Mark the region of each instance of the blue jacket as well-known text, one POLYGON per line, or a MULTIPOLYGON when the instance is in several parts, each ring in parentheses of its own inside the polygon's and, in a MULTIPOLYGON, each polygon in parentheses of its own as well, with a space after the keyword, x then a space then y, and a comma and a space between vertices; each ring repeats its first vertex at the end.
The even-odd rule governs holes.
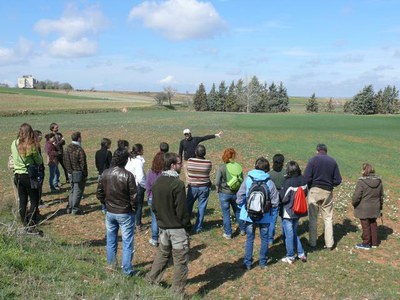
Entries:
MULTIPOLYGON (((246 202, 248 195, 249 189, 252 183, 252 179, 248 176, 243 182, 237 193, 237 199, 236 201, 240 210, 240 219, 244 221, 253 223, 253 221, 248 215, 246 208, 246 202)), ((279 204, 279 194, 277 190, 275 185, 272 180, 267 181, 267 185, 270 191, 271 202, 273 207, 277 207, 279 204)), ((264 180, 270 178, 269 174, 261 170, 253 169, 247 174, 252 176, 255 180, 264 180)), ((271 223, 273 218, 270 213, 265 213, 261 220, 254 222, 257 223, 271 223)))

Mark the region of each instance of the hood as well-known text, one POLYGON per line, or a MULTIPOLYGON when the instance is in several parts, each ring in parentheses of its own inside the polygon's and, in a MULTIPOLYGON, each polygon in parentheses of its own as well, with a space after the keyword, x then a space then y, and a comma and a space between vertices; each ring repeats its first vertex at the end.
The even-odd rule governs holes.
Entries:
POLYGON ((377 176, 369 176, 365 177, 360 177, 359 179, 363 182, 368 186, 371 188, 377 188, 381 183, 381 179, 377 176))

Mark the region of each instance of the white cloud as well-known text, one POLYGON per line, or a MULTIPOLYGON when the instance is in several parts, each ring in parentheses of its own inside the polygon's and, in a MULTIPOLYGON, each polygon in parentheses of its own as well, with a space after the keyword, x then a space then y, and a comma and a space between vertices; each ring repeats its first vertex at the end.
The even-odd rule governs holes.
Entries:
POLYGON ((141 73, 147 73, 153 71, 153 69, 151 67, 139 64, 136 64, 128 66, 124 69, 134 71, 141 73))
POLYGON ((0 47, 0 65, 7 65, 19 63, 24 62, 31 54, 32 56, 32 50, 33 46, 31 42, 28 40, 24 38, 20 38, 16 47, 12 48, 4 48, 0 47))
POLYGON ((67 58, 91 56, 97 52, 97 43, 86 38, 82 38, 78 40, 69 40, 65 37, 61 37, 50 44, 46 47, 50 55, 57 57, 67 58))
POLYGON ((210 2, 200 2, 196 0, 168 0, 160 3, 153 1, 146 1, 139 5, 133 7, 129 14, 129 20, 139 19, 143 21, 145 27, 152 29, 159 32, 168 38, 174 40, 201 39, 210 38, 222 32, 226 29, 226 24, 210 2))
POLYGON ((95 54, 97 51, 97 41, 93 38, 108 26, 108 21, 99 9, 94 6, 88 7, 81 11, 74 5, 70 4, 66 8, 63 15, 60 19, 43 19, 38 21, 35 25, 34 29, 43 36, 52 36, 53 33, 59 36, 53 41, 47 41, 41 44, 46 45, 46 49, 53 57, 76 57, 89 56, 95 54))
POLYGON ((174 82, 175 82, 174 77, 175 76, 169 75, 168 76, 164 78, 159 81, 162 84, 170 84, 174 82))

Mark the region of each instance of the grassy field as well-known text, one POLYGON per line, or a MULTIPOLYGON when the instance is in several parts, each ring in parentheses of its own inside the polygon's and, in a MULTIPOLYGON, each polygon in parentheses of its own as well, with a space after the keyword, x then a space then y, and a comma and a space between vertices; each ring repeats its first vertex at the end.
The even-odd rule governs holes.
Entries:
MULTIPOLYGON (((187 292, 195 299, 260 299, 264 298, 349 299, 398 299, 400 295, 400 278, 399 189, 398 174, 400 139, 400 116, 358 116, 338 114, 314 114, 296 113, 304 103, 298 99, 294 101, 298 108, 287 114, 200 113, 182 110, 151 109, 152 100, 144 101, 146 108, 140 108, 128 101, 132 108, 125 113, 111 109, 128 106, 124 100, 85 100, 23 95, 16 95, 24 108, 48 113, 0 117, 1 132, 0 155, 2 163, 0 181, 0 231, 0 299, 26 298, 39 299, 175 299, 164 287, 171 283, 172 269, 167 270, 163 287, 148 286, 143 278, 126 279, 119 273, 108 273, 105 269, 105 229, 99 203, 95 198, 96 178, 94 155, 102 137, 111 137, 114 150, 118 139, 123 138, 132 143, 143 143, 147 168, 151 165, 151 160, 161 141, 169 142, 172 151, 177 151, 183 128, 189 127, 195 135, 204 135, 224 131, 223 138, 205 142, 208 158, 218 165, 224 148, 233 146, 238 152, 238 160, 247 172, 251 169, 256 158, 264 154, 270 160, 275 153, 283 153, 287 160, 297 160, 303 169, 308 159, 314 155, 316 144, 322 142, 328 145, 329 152, 338 162, 344 181, 335 191, 334 229, 337 246, 334 251, 323 250, 323 236, 318 239, 318 249, 313 251, 307 247, 308 218, 302 218, 299 229, 309 260, 304 264, 284 265, 279 261, 285 254, 278 223, 276 241, 270 251, 271 258, 265 271, 256 266, 250 271, 244 272, 240 267, 243 258, 245 237, 236 236, 230 242, 222 238, 222 216, 216 191, 211 191, 204 232, 191 237, 190 271, 187 292), (90 179, 81 204, 86 214, 75 218, 65 213, 67 185, 63 185, 63 192, 57 195, 49 194, 46 183, 44 199, 49 206, 41 211, 43 222, 41 226, 45 233, 43 238, 29 238, 20 234, 15 222, 15 200, 11 183, 11 174, 5 167, 11 142, 15 138, 19 125, 26 122, 46 133, 51 122, 57 122, 69 142, 71 133, 77 130, 82 132, 84 148, 88 157, 90 179), (350 200, 361 166, 365 160, 373 164, 383 179, 386 194, 383 223, 379 223, 379 236, 382 242, 379 248, 366 252, 354 248, 355 243, 359 242, 361 233, 358 220, 354 218, 350 200), (74 113, 85 106, 87 101, 96 103, 90 109, 101 107, 111 111, 105 112, 78 114, 74 113), (48 110, 46 103, 55 103, 62 112, 48 110)), ((151 233, 147 230, 136 235, 134 264, 145 274, 149 269, 156 250, 147 244, 151 233)), ((5 111, 4 107, 16 107, 11 94, 0 94, 1 111, 5 111)), ((150 217, 146 207, 144 221, 149 225, 150 217)), ((255 261, 258 259, 258 240, 255 247, 255 261)), ((212 178, 216 178, 214 166, 212 178)), ((319 234, 324 229, 319 225, 319 234)))

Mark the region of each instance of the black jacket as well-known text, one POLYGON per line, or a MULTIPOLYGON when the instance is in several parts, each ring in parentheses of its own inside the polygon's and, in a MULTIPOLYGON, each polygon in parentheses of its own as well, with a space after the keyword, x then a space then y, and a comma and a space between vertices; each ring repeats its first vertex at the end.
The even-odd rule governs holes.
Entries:
POLYGON ((298 215, 294 213, 293 209, 295 194, 298 189, 301 185, 304 191, 306 197, 308 193, 308 189, 305 178, 302 176, 297 176, 295 177, 289 177, 285 179, 282 189, 280 191, 280 209, 279 213, 281 217, 292 219, 299 218, 307 215, 307 213, 303 215, 298 215))
POLYGON ((182 139, 180 142, 179 151, 179 155, 182 159, 186 161, 190 158, 194 158, 196 156, 195 154, 195 150, 199 143, 203 141, 215 138, 215 135, 205 135, 207 136, 199 137, 191 137, 188 139, 182 139), (183 158, 182 156, 183 153, 183 158))
POLYGON ((101 149, 96 152, 95 157, 95 162, 96 168, 98 171, 99 175, 101 175, 105 169, 109 168, 111 164, 112 157, 112 153, 106 147, 102 147, 101 149))
POLYGON ((124 214, 134 212, 136 211, 138 205, 137 198, 137 188, 133 174, 123 168, 117 167, 107 169, 103 172, 102 177, 98 184, 96 195, 97 199, 99 199, 101 203, 105 204, 108 212, 116 214, 124 214))

